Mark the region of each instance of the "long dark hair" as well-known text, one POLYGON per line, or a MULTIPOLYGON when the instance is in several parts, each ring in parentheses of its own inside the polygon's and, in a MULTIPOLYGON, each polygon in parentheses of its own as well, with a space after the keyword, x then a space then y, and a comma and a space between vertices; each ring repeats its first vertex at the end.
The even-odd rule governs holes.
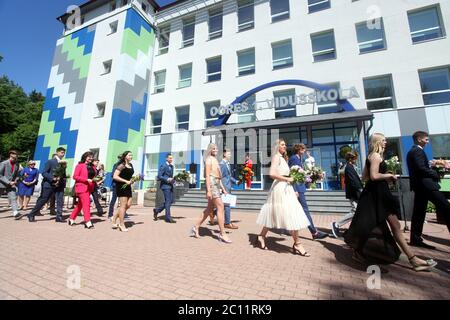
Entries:
POLYGON ((120 161, 122 164, 126 164, 126 160, 125 159, 128 154, 132 152, 130 151, 125 151, 122 155, 120 159, 120 161))
POLYGON ((83 154, 81 157, 81 159, 79 163, 82 164, 80 163, 85 163, 88 156, 92 156, 92 158, 94 154, 92 153, 94 152, 88 151, 84 153, 83 154))

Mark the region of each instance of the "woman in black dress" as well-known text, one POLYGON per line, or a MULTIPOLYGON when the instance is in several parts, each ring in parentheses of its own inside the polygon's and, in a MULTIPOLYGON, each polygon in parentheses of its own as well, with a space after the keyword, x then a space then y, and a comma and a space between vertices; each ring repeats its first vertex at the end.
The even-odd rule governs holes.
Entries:
POLYGON ((116 193, 119 200, 120 206, 112 218, 112 228, 115 229, 119 228, 120 231, 126 232, 129 230, 125 227, 124 220, 125 214, 127 210, 131 207, 132 197, 132 190, 131 186, 132 182, 131 180, 133 176, 134 172, 133 167, 131 163, 132 159, 132 153, 129 151, 125 151, 122 155, 120 163, 114 173, 113 178, 116 183, 116 193), (119 224, 116 223, 118 217, 119 219, 119 224))
POLYGON ((363 179, 367 181, 366 185, 360 197, 355 215, 349 228, 344 237, 346 243, 354 249, 354 253, 353 258, 361 263, 366 263, 366 256, 370 254, 375 257, 382 260, 393 263, 400 257, 400 251, 397 244, 407 256, 411 265, 415 271, 420 271, 427 270, 435 266, 436 262, 432 260, 424 260, 417 257, 411 250, 402 234, 399 221, 400 205, 398 199, 392 195, 389 189, 388 181, 396 182, 397 177, 391 173, 387 173, 387 166, 383 159, 383 155, 386 144, 386 140, 383 134, 375 133, 370 137, 369 148, 369 153, 363 173, 363 179))

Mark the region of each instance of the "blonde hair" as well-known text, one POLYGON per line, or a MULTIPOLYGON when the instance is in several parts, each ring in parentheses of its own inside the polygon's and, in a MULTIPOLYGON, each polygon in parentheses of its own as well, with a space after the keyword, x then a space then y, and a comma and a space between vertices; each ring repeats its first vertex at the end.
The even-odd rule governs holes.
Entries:
MULTIPOLYGON (((279 149, 281 142, 287 142, 283 139, 282 138, 275 140, 275 141, 272 147, 272 156, 279 152, 279 149)), ((286 151, 283 155, 282 153, 283 158, 287 160, 287 155, 286 151)))
POLYGON ((369 141, 369 156, 374 153, 378 153, 382 157, 385 150, 382 144, 382 140, 386 137, 381 133, 375 133, 371 135, 369 141))
POLYGON ((208 147, 207 148, 204 153, 203 159, 204 165, 203 171, 203 175, 206 179, 206 165, 207 159, 211 156, 212 152, 212 150, 218 146, 214 143, 209 143, 208 147))

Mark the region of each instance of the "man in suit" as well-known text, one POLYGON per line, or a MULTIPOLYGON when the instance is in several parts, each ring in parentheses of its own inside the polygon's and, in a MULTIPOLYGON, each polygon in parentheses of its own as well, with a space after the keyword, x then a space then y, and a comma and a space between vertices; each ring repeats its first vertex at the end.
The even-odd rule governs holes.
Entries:
MULTIPOLYGON (((238 183, 238 180, 234 178, 232 172, 230 164, 231 155, 231 151, 229 148, 225 148, 223 155, 223 158, 219 165, 220 165, 221 174, 222 178, 222 183, 227 193, 231 194, 232 184, 234 183, 238 183)), ((224 227, 230 229, 238 229, 238 226, 234 225, 231 221, 231 211, 230 204, 224 204, 225 218, 225 223, 224 227)))
POLYGON ((18 156, 17 151, 13 150, 9 150, 9 159, 6 160, 0 163, 0 189, 6 189, 7 194, 10 202, 14 217, 19 216, 17 200, 17 191, 16 189, 18 180, 19 172, 19 164, 17 160, 18 156))
MULTIPOLYGON (((293 186, 299 201, 311 225, 307 227, 311 233, 313 239, 316 240, 326 238, 328 234, 320 231, 315 228, 312 218, 309 211, 305 196, 306 186, 303 182, 302 184, 296 184, 293 186)), ((298 144, 294 144, 293 149, 293 155, 289 159, 288 163, 290 167, 296 165, 303 168, 303 163, 302 158, 306 151, 306 146, 302 143, 298 144)))
MULTIPOLYGON (((54 177, 54 171, 57 167, 60 161, 64 158, 66 150, 62 147, 58 147, 56 151, 56 155, 51 159, 46 162, 44 169, 42 172, 43 180, 41 186, 41 192, 40 196, 37 200, 36 205, 28 215, 29 222, 35 222, 35 217, 41 209, 50 199, 54 194, 56 202, 56 217, 55 222, 64 222, 62 215, 63 206, 64 202, 64 190, 66 186, 66 177, 54 177)), ((22 216, 18 218, 19 220, 22 216)))
POLYGON ((429 165, 429 161, 423 148, 429 143, 429 136, 427 132, 422 131, 418 131, 413 134, 414 145, 407 155, 407 162, 410 179, 410 187, 414 192, 414 206, 411 225, 410 245, 414 246, 423 247, 430 249, 436 248, 423 242, 422 236, 423 226, 425 218, 428 201, 430 201, 435 205, 437 209, 444 213, 444 215, 448 230, 450 231, 450 204, 445 197, 440 191, 439 180, 440 178, 437 172, 431 169, 429 165))
POLYGON ((351 206, 350 212, 344 216, 341 220, 337 222, 333 222, 331 227, 333 235, 336 239, 340 237, 340 232, 339 228, 351 221, 356 211, 357 205, 358 202, 363 189, 363 186, 361 180, 354 167, 358 157, 356 151, 352 152, 348 152, 345 156, 347 163, 345 167, 345 191, 346 197, 349 201, 351 206))
POLYGON ((159 167, 157 179, 160 181, 160 188, 164 195, 164 203, 157 207, 153 209, 154 216, 154 220, 157 221, 158 212, 159 213, 165 210, 165 222, 170 223, 176 223, 176 221, 172 219, 170 209, 171 205, 173 202, 173 185, 175 181, 173 177, 173 156, 169 153, 166 157, 166 162, 159 167))

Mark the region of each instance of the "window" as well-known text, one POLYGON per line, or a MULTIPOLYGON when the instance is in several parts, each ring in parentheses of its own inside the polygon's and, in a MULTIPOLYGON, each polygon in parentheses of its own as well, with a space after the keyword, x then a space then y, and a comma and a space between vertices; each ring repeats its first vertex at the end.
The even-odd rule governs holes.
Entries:
POLYGON ((192 63, 180 66, 179 67, 179 79, 178 88, 190 87, 191 86, 192 72, 192 63))
POLYGON ((374 110, 383 109, 394 108, 394 103, 392 81, 390 75, 381 76, 365 79, 363 80, 365 96, 366 101, 368 110, 374 110))
POLYGON ((308 0, 308 12, 311 13, 326 9, 330 8, 330 0, 308 0))
POLYGON ((277 119, 281 118, 294 117, 296 116, 296 98, 295 89, 289 89, 291 90, 279 91, 274 92, 275 108, 275 118, 277 119))
POLYGON ((206 60, 207 66, 207 82, 217 81, 221 80, 221 58, 219 55, 219 57, 208 59, 206 60))
POLYGON ((129 1, 130 0, 121 0, 121 5, 122 7, 127 5, 129 1))
POLYGON ((384 157, 385 159, 389 159, 394 156, 396 156, 400 159, 402 159, 401 149, 400 144, 400 138, 387 138, 386 141, 386 147, 384 153, 384 157))
POLYGON ((432 148, 432 152, 433 158, 442 158, 448 160, 450 160, 450 134, 446 134, 442 135, 434 135, 429 137, 430 139, 430 143, 432 148))
POLYGON ((211 127, 214 122, 214 121, 218 119, 218 110, 215 109, 220 107, 220 100, 216 100, 218 101, 213 101, 204 103, 205 111, 205 128, 211 127), (213 115, 211 115, 211 111, 213 111, 213 115))
POLYGON ((252 48, 251 49, 247 49, 242 51, 237 52, 238 60, 238 75, 241 76, 255 73, 255 50, 256 49, 252 48))
POLYGON ((108 61, 103 62, 104 72, 103 70, 103 75, 108 74, 111 72, 112 64, 112 60, 108 60, 108 61))
POLYGON ((313 55, 313 61, 316 62, 333 59, 337 58, 336 57, 336 52, 334 34, 334 30, 329 31, 313 35, 311 35, 311 39, 313 55))
POLYGON ((162 70, 154 73, 155 77, 154 93, 161 93, 165 91, 165 86, 166 70, 162 70))
POLYGON ((241 123, 253 122, 256 121, 255 109, 256 99, 255 95, 252 95, 246 99, 243 103, 247 103, 248 109, 246 112, 240 113, 238 115, 238 122, 241 123))
POLYGON ((81 16, 81 20, 80 21, 81 25, 85 23, 85 16, 81 16))
POLYGON ((194 45, 195 20, 194 16, 193 18, 192 16, 191 18, 183 20, 183 43, 182 47, 186 47, 194 45))
POLYGON ((365 53, 384 49, 386 48, 384 30, 383 21, 384 20, 380 19, 379 24, 370 24, 370 20, 356 25, 357 39, 360 53, 365 53))
POLYGON ((189 106, 182 106, 184 107, 180 107, 176 108, 176 121, 177 119, 176 126, 176 130, 178 131, 182 131, 189 130, 189 106))
POLYGON ((108 34, 112 34, 117 32, 118 25, 118 21, 115 21, 109 24, 110 28, 110 33, 108 34))
POLYGON ((440 13, 437 7, 430 7, 432 8, 423 9, 411 12, 408 13, 408 17, 410 28, 411 35, 413 43, 416 43, 424 41, 444 37, 444 32, 443 25, 440 18, 440 13))
POLYGON ((254 27, 254 0, 239 0, 238 3, 238 32, 251 29, 255 28, 254 27))
POLYGON ((434 70, 419 71, 419 75, 424 103, 426 105, 445 103, 450 102, 450 68, 446 67, 447 68, 432 69, 434 70))
POLYGON ((150 112, 150 134, 156 134, 161 133, 162 121, 162 110, 158 110, 160 111, 156 111, 150 112))
POLYGON ((167 53, 169 49, 170 31, 170 27, 166 27, 159 30, 161 30, 159 34, 159 54, 163 54, 167 53))
POLYGON ((290 39, 288 40, 276 43, 272 43, 272 58, 273 68, 274 70, 282 68, 289 67, 293 66, 293 63, 292 44, 290 39))
POLYGON ((270 0, 271 14, 272 22, 283 21, 281 20, 289 19, 290 14, 289 9, 289 0, 270 0))
POLYGON ((150 182, 156 182, 158 173, 158 168, 159 168, 158 164, 160 155, 159 153, 154 153, 152 154, 146 154, 147 163, 146 176, 150 177, 150 182))
POLYGON ((147 5, 143 2, 142 1, 141 7, 144 12, 147 12, 147 5))
MULTIPOLYGON (((325 94, 326 100, 321 100, 317 101, 317 105, 318 113, 321 114, 336 112, 341 111, 341 107, 338 105, 337 101, 339 98, 339 94, 340 84, 338 83, 330 83, 332 84, 327 84, 327 86, 331 87, 334 93, 333 94, 328 90, 326 90, 327 94, 325 94), (328 98, 333 98, 329 101, 328 98)), ((319 96, 322 97, 322 95, 319 96)))
POLYGON ((116 5, 116 1, 112 1, 110 5, 110 11, 112 11, 116 10, 117 6, 116 5))
POLYGON ((106 106, 106 102, 96 103, 97 110, 96 111, 95 118, 99 118, 104 117, 106 106))
POLYGON ((93 153, 93 159, 99 159, 99 157, 100 149, 98 148, 91 148, 89 151, 93 153))
POLYGON ((209 11, 209 40, 222 37, 223 17, 222 8, 217 8, 219 9, 214 9, 209 11))

